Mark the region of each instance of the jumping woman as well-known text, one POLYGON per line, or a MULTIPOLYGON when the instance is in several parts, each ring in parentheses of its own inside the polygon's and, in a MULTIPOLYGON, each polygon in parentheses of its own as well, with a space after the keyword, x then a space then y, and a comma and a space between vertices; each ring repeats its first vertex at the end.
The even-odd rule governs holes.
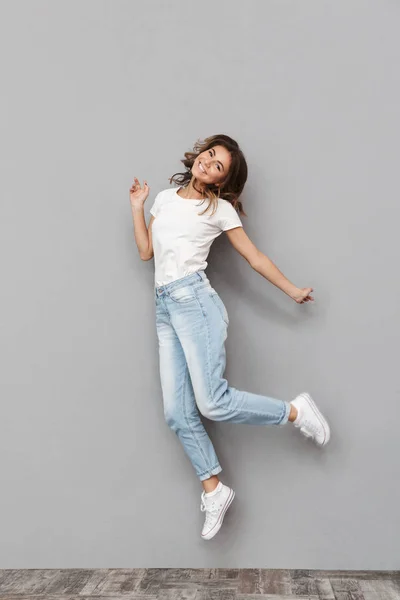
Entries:
POLYGON ((165 419, 170 428, 176 433, 203 487, 200 508, 206 515, 201 537, 208 541, 219 531, 225 514, 236 493, 217 477, 222 470, 212 443, 198 414, 215 421, 281 426, 290 422, 320 447, 326 445, 330 437, 329 425, 308 393, 301 393, 290 402, 237 389, 230 386, 224 376, 226 361, 225 345, 229 320, 225 305, 205 274, 211 243, 225 230, 232 245, 247 261, 253 269, 299 304, 314 302, 311 287, 299 288, 290 282, 268 257, 255 246, 245 232, 239 215, 246 215, 239 199, 247 179, 247 164, 239 145, 229 136, 221 134, 196 141, 192 152, 186 152, 182 161, 186 172, 174 174, 169 181, 179 185, 158 192, 150 211, 151 217, 147 228, 144 213, 144 204, 149 194, 147 180, 142 186, 135 177, 130 193, 135 238, 141 260, 155 259, 155 283, 154 290, 161 384, 165 419))

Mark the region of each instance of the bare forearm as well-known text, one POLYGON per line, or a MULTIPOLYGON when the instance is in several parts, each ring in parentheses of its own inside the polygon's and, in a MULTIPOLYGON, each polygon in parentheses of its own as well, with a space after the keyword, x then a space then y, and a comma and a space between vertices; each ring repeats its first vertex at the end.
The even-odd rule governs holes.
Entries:
POLYGON ((143 205, 138 207, 131 205, 133 222, 134 226, 134 234, 136 243, 138 248, 139 254, 142 260, 147 260, 151 257, 149 253, 149 238, 148 229, 145 221, 144 210, 143 205))
POLYGON ((256 271, 270 282, 292 298, 298 290, 297 286, 290 282, 271 260, 266 255, 259 251, 256 259, 252 265, 253 269, 256 271))

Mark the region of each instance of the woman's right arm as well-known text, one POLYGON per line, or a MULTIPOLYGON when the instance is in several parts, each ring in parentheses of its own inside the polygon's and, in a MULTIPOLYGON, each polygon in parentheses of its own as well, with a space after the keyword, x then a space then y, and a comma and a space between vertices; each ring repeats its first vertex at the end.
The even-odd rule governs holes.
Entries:
POLYGON ((134 233, 136 242, 139 252, 140 258, 145 261, 150 260, 153 256, 152 233, 152 224, 154 220, 154 216, 152 215, 147 229, 144 214, 144 209, 143 205, 140 207, 131 206, 134 225, 134 233))
POLYGON ((137 178, 135 176, 134 183, 130 190, 130 198, 134 228, 134 234, 140 257, 143 260, 149 260, 153 257, 152 232, 152 224, 154 220, 154 216, 152 215, 147 228, 144 213, 144 205, 149 193, 149 188, 145 180, 143 188, 141 186, 137 178))

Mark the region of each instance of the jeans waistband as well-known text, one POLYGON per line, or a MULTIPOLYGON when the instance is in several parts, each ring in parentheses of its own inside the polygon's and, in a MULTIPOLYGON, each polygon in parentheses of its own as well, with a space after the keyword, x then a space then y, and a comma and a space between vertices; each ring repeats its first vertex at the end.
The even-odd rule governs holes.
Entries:
POLYGON ((161 286, 155 287, 155 295, 160 296, 167 292, 171 291, 175 288, 192 284, 202 280, 204 281, 208 280, 207 276, 204 271, 198 271, 194 273, 173 281, 167 284, 161 286))

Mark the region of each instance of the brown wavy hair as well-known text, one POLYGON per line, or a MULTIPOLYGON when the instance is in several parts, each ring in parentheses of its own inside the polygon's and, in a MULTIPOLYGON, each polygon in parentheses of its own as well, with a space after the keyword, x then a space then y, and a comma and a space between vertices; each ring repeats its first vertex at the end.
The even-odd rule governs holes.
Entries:
POLYGON ((200 214, 204 214, 211 206, 213 208, 212 215, 216 211, 219 197, 224 199, 231 203, 235 210, 241 215, 247 216, 239 199, 247 179, 248 170, 246 161, 244 155, 237 142, 227 135, 222 134, 218 134, 206 138, 202 142, 199 138, 193 146, 193 151, 184 153, 184 159, 180 159, 186 169, 185 173, 178 172, 169 178, 170 185, 173 182, 186 187, 193 177, 191 169, 198 155, 214 146, 220 145, 226 148, 230 152, 231 158, 231 164, 227 175, 223 182, 218 186, 213 184, 206 186, 203 192, 196 187, 197 179, 194 177, 194 188, 200 193, 206 194, 202 202, 208 199, 209 203, 205 210, 200 214))

